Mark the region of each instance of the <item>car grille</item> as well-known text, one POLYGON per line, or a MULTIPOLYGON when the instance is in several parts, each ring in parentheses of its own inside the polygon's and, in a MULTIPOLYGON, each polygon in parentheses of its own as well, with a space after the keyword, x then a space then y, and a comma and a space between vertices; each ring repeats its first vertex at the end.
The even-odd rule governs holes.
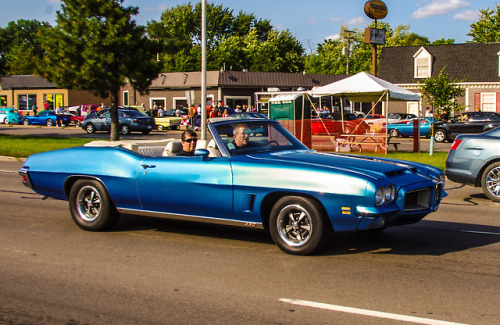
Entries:
POLYGON ((405 205, 404 207, 405 211, 416 211, 429 209, 431 202, 431 192, 432 194, 431 188, 426 188, 408 192, 405 197, 405 205))

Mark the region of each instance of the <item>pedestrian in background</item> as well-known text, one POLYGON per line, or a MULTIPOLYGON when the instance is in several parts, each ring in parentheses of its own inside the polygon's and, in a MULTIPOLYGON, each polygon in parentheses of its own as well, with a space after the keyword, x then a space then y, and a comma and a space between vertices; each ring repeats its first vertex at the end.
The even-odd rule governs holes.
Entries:
POLYGON ((60 127, 61 126, 62 116, 62 111, 61 107, 57 107, 55 110, 56 118, 56 127, 60 127))

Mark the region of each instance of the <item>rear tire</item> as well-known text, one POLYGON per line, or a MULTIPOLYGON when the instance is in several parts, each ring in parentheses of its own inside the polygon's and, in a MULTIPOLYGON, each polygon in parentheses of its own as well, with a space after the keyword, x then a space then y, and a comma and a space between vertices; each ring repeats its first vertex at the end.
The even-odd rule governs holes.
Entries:
POLYGON ((115 225, 118 220, 120 215, 116 209, 107 192, 103 184, 95 180, 82 179, 75 182, 71 189, 69 197, 70 212, 76 224, 82 229, 90 231, 102 231, 110 228, 115 225))
POLYGON ((95 133, 95 128, 93 124, 92 123, 88 123, 85 127, 85 131, 89 134, 91 134, 95 133))
POLYGON ((28 120, 27 118, 23 120, 23 125, 27 126, 30 125, 29 118, 28 120))
POLYGON ((165 128, 161 125, 158 125, 157 129, 160 131, 163 131, 164 129, 165 128))
POLYGON ((488 198, 496 202, 500 202, 500 162, 495 162, 487 167, 484 171, 482 175, 481 184, 483 191, 488 198))
POLYGON ((322 247, 327 237, 328 224, 325 220, 318 203, 314 201, 301 197, 295 196, 284 197, 277 201, 271 211, 269 222, 269 227, 271 235, 274 241, 280 249, 289 254, 302 255, 306 255, 311 254, 322 247))
POLYGON ((49 119, 46 120, 46 125, 49 127, 53 126, 54 124, 53 120, 49 118, 49 119))
POLYGON ((120 129, 120 134, 125 135, 131 134, 130 133, 130 129, 128 125, 124 124, 122 126, 121 124, 119 131, 120 129))

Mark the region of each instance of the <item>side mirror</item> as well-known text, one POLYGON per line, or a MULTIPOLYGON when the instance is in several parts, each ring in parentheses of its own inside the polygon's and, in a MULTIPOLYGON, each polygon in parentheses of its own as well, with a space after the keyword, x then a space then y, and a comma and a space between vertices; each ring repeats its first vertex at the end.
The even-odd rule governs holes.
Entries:
POLYGON ((196 149, 194 153, 194 155, 198 157, 202 157, 202 160, 207 160, 209 155, 209 151, 206 149, 196 149))

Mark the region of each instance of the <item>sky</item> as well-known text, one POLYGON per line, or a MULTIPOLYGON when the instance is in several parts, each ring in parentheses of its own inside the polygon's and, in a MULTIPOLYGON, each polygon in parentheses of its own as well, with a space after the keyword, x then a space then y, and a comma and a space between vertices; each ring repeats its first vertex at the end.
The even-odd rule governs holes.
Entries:
MULTIPOLYGON (((301 42, 307 53, 315 51, 318 43, 322 43, 325 39, 338 37, 341 25, 346 26, 350 29, 364 30, 371 21, 364 13, 364 5, 367 0, 312 0, 308 1, 286 0, 207 0, 207 3, 214 3, 229 8, 236 14, 241 11, 254 14, 257 18, 270 20, 272 25, 279 30, 287 29, 301 42)), ((388 22, 392 28, 398 25, 409 25, 411 32, 427 37, 431 41, 442 38, 455 40, 455 43, 464 43, 472 39, 466 34, 470 31, 470 24, 478 19, 479 9, 495 9, 498 2, 494 0, 383 0, 388 9, 388 16, 379 21, 388 22)), ((60 9, 61 0, 0 0, 0 27, 4 27, 11 21, 16 21, 20 19, 32 19, 48 22, 55 26, 56 11, 60 9)), ((198 2, 199 0, 186 1, 180 0, 125 0, 123 5, 139 7, 139 14, 134 17, 138 24, 143 25, 152 20, 159 21, 163 11, 181 4, 198 2)))

